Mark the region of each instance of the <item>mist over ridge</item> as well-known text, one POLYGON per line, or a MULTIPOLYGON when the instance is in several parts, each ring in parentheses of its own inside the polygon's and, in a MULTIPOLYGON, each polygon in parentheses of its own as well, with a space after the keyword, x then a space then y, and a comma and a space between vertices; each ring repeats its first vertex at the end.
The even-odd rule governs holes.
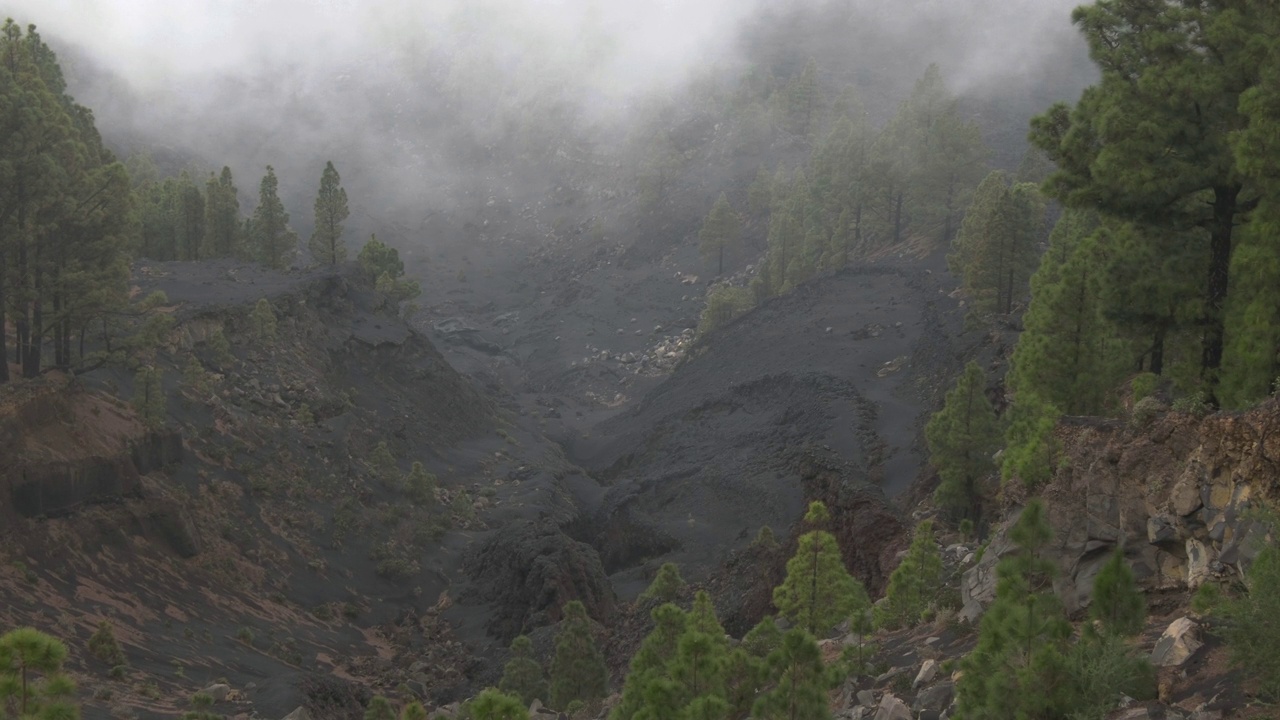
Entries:
MULTIPOLYGON (((124 153, 166 146, 204 170, 231 165, 245 202, 251 201, 264 165, 275 165, 295 226, 306 229, 315 181, 325 160, 334 160, 362 213, 413 228, 434 209, 472 205, 464 196, 512 195, 525 200, 546 194, 546 161, 565 148, 625 166, 631 159, 618 154, 627 140, 655 115, 679 106, 692 82, 724 86, 750 66, 777 73, 797 72, 809 56, 816 58, 827 83, 858 88, 872 117, 885 118, 925 66, 935 61, 960 95, 1036 95, 1041 73, 1082 52, 1068 16, 1075 0, 994 0, 878 2, 874 0, 723 0, 620 3, 601 0, 380 0, 364 3, 348 0, 183 0, 9 0, 1 9, 24 23, 33 22, 60 48, 75 98, 94 110, 105 137, 124 153), (781 38, 785 49, 772 53, 769 44, 781 38), (788 27, 806 25, 804 32, 788 36, 788 27)), ((1013 125, 1032 110, 1017 109, 1013 125)), ((1037 96, 1029 108, 1047 104, 1037 96)))

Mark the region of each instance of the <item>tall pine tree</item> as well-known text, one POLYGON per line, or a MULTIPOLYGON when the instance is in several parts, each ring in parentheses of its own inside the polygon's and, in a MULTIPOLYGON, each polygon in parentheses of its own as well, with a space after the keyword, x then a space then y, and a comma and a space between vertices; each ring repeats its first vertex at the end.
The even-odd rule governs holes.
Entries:
POLYGON ((938 470, 941 481, 934 496, 939 505, 955 517, 975 521, 980 520, 983 494, 980 482, 995 469, 992 457, 1000 444, 1000 432, 995 411, 985 394, 986 378, 976 362, 970 361, 953 390, 948 393, 944 408, 930 419, 925 431, 931 461, 938 470))
POLYGON ((321 178, 320 185, 314 208, 315 212, 314 230, 309 242, 309 248, 311 253, 321 265, 333 266, 345 261, 347 256, 346 246, 343 238, 343 223, 349 215, 347 195, 340 183, 340 177, 331 160, 326 165, 321 178))
POLYGON ((1209 259, 1199 294, 1202 334, 1200 370, 1211 388, 1217 382, 1224 351, 1225 312, 1236 232, 1259 202, 1258 188, 1242 173, 1232 147, 1233 134, 1250 124, 1242 109, 1242 96, 1260 82, 1259 44, 1249 41, 1276 11, 1272 3, 1209 3, 1187 0, 1153 3, 1142 0, 1102 0, 1076 9, 1072 17, 1089 43, 1091 56, 1103 73, 1099 83, 1087 89, 1074 107, 1059 103, 1033 122, 1032 140, 1059 167, 1046 184, 1047 191, 1070 207, 1095 208, 1109 216, 1180 233, 1192 231, 1192 242, 1203 243, 1209 259))
POLYGON ((607 693, 608 675, 602 655, 595 641, 584 605, 577 600, 566 603, 556 640, 556 650, 551 667, 550 706, 564 710, 573 700, 587 703, 604 698, 607 693))
POLYGON ((289 227, 289 217, 278 195, 278 181, 272 166, 267 166, 267 172, 260 183, 259 203, 254 212, 251 224, 253 245, 256 258, 259 262, 276 269, 285 269, 292 260, 297 249, 298 239, 296 235, 289 227))
POLYGON ((724 260, 726 252, 732 253, 737 250, 741 237, 741 221, 730 204, 725 193, 721 194, 704 221, 699 237, 700 241, 700 253, 705 260, 715 260, 717 264, 717 275, 724 275, 724 260))
MULTIPOLYGON (((788 561, 786 579, 773 591, 773 601, 782 616, 814 635, 825 635, 837 624, 869 606, 869 599, 861 583, 850 575, 844 564, 835 536, 823 529, 814 529, 800 537, 796 554, 788 561)), ((806 523, 816 528, 826 527, 830 515, 822 503, 816 501, 811 504, 805 518, 806 523)))

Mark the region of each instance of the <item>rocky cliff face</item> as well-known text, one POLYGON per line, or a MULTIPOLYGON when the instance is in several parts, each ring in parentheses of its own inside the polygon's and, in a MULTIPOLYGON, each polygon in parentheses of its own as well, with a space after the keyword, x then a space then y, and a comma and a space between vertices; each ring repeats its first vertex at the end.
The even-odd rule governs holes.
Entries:
POLYGON ((182 434, 172 431, 147 431, 133 417, 130 409, 108 398, 72 387, 66 378, 52 377, 13 393, 0 411, 0 456, 7 460, 0 468, 0 519, 51 517, 65 515, 85 507, 137 496, 142 490, 142 475, 183 460, 182 434))
MULTIPOLYGON (((1116 546, 1121 544, 1139 580, 1150 590, 1193 588, 1214 576, 1238 576, 1256 553, 1264 529, 1248 510, 1275 496, 1280 486, 1280 402, 1273 400, 1246 412, 1199 417, 1168 411, 1144 427, 1118 422, 1080 421, 1063 423, 1058 432, 1063 447, 1058 469, 1043 492, 1058 539, 1054 553, 1063 573, 1058 588, 1071 611, 1087 606, 1096 573, 1116 546)), ((962 589, 967 616, 975 618, 994 597, 996 562, 1011 549, 1002 527, 995 531, 982 561, 965 573, 962 589)), ((1018 488, 1006 491, 1016 505, 1018 488)))

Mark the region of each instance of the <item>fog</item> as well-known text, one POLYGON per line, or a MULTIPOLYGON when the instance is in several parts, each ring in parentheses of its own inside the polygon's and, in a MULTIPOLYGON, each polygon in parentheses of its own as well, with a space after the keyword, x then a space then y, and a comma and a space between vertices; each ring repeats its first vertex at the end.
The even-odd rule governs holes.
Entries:
MULTIPOLYGON (((193 159, 201 171, 231 165, 246 199, 252 198, 264 165, 275 164, 296 226, 307 226, 312 189, 327 158, 338 164, 358 212, 406 224, 470 195, 538 193, 510 167, 520 155, 530 167, 564 147, 614 148, 655 105, 670 101, 695 78, 762 62, 749 37, 774 31, 782 19, 818 10, 847 29, 830 36, 825 55, 844 52, 889 74, 916 74, 929 62, 939 62, 956 92, 978 94, 1036 85, 1038 76, 1060 64, 1063 52, 1080 54, 1069 16, 1073 0, 409 0, 0 0, 0 9, 24 23, 33 22, 59 48, 76 99, 94 109, 106 138, 125 151, 141 148, 193 159)), ((793 52, 804 55, 806 38, 798 37, 793 52)), ((910 81, 894 82, 905 94, 910 81)))

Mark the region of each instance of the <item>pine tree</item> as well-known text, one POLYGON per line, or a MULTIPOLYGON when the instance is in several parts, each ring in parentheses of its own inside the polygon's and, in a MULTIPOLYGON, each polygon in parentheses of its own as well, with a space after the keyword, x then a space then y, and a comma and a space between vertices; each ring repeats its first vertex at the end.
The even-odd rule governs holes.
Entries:
POLYGON ((629 670, 626 676, 620 702, 610 714, 610 720, 631 720, 646 707, 646 692, 655 681, 670 681, 667 665, 669 659, 675 655, 679 639, 684 633, 687 623, 687 614, 674 604, 666 603, 653 610, 650 615, 654 622, 654 626, 630 661, 629 670))
POLYGON ((1023 296, 1038 257, 1038 244, 1043 227, 1044 205, 1033 185, 1024 184, 1010 185, 1003 171, 993 171, 979 186, 961 225, 955 243, 956 252, 948 257, 949 267, 963 277, 965 286, 973 295, 975 307, 982 311, 1006 314, 1012 311, 1014 302, 1023 296))
MULTIPOLYGON (((24 30, 10 19, 0 32, 0 100, 7 122, 0 137, 0 168, 4 168, 0 192, 0 326, 9 330, 0 341, 0 357, 14 357, 26 379, 41 376, 51 347, 56 368, 75 369, 73 336, 106 328, 106 319, 128 302, 127 242, 133 237, 132 186, 128 173, 103 144, 91 111, 73 101, 55 54, 31 25, 24 30), (8 337, 15 339, 10 355, 8 337)), ((9 364, 0 361, 0 384, 9 380, 9 364)))
POLYGON ((275 341, 277 334, 277 319, 273 308, 267 298, 260 298, 249 316, 250 325, 256 337, 261 343, 269 345, 275 341))
POLYGON ((0 635, 0 708, 6 708, 7 717, 17 720, 32 718, 47 720, 79 718, 79 709, 74 703, 76 688, 74 682, 62 672, 62 667, 68 653, 66 646, 55 638, 31 628, 19 628, 0 635))
POLYGON ((183 369, 183 383, 190 392, 199 395, 207 394, 209 387, 208 375, 198 358, 193 354, 188 357, 183 369))
POLYGON ((391 703, 386 697, 379 695, 375 695, 370 700, 364 714, 364 720, 396 720, 397 715, 391 703))
POLYGON ((685 584, 680 575, 678 567, 673 563, 668 562, 663 564, 659 569, 649 587, 639 596, 639 600, 644 601, 671 602, 676 599, 685 584))
POLYGON ((780 647, 768 657, 769 672, 775 683, 771 689, 761 694, 754 706, 752 715, 760 720, 827 720, 831 717, 826 696, 826 680, 819 647, 812 636, 800 629, 793 629, 784 636, 780 647))
POLYGON ((891 575, 884 602, 874 608, 875 625, 882 628, 894 629, 918 623, 941 587, 942 561, 934 536, 933 522, 925 519, 917 526, 912 544, 903 560, 891 575))
POLYGON ((231 350, 231 345, 222 327, 218 327, 211 334, 207 342, 217 364, 224 368, 228 367, 234 363, 236 359, 231 350))
POLYGON ((725 193, 721 194, 704 221, 700 233, 700 252, 704 260, 716 259, 717 263, 717 275, 724 275, 724 257, 726 252, 736 252, 741 241, 741 221, 730 204, 725 193))
POLYGON ((379 242, 374 234, 357 255, 357 260, 371 283, 376 283, 383 274, 387 274, 394 281, 404 274, 404 266, 396 249, 388 246, 380 241, 379 242))
POLYGON ((468 711, 472 720, 529 720, 529 713, 526 706, 522 704, 519 698, 504 694, 493 688, 488 688, 467 704, 468 711))
POLYGON ((994 470, 993 456, 1000 442, 998 421, 993 407, 985 395, 986 379, 977 362, 969 361, 954 390, 948 392, 944 408, 930 419, 925 431, 931 462, 937 467, 941 482, 934 494, 938 504, 954 516, 975 520, 980 519, 982 502, 981 481, 994 470))
POLYGON ((315 204, 315 228, 309 242, 309 250, 321 265, 334 266, 346 260, 347 252, 343 237, 343 223, 349 215, 346 191, 340 186, 340 177, 330 160, 323 171, 318 194, 315 204))
POLYGON ((1032 499, 1008 533, 1019 551, 1002 559, 997 567, 997 598, 983 616, 977 647, 962 663, 963 674, 957 684, 958 708, 955 717, 961 720, 1012 717, 1065 717, 1072 701, 1072 687, 1059 679, 1067 675, 1065 649, 1072 628, 1051 585, 1058 568, 1042 554, 1054 537, 1043 502, 1032 499))
MULTIPOLYGON (((667 667, 668 674, 680 689, 674 696, 682 706, 679 716, 693 718, 722 718, 728 707, 725 701, 725 672, 729 657, 728 642, 717 617, 709 594, 699 590, 687 619, 685 629, 677 641, 676 654, 667 667)), ((649 708, 651 717, 670 717, 656 708, 649 708)))
POLYGON ((204 234, 202 253, 202 257, 235 257, 243 254, 242 228, 240 224, 238 191, 234 184, 232 173, 229 167, 224 166, 219 176, 211 175, 206 182, 204 234))
POLYGON ((1175 363, 1183 355, 1197 355, 1194 348, 1182 353, 1181 330, 1187 335, 1198 335, 1200 308, 1198 293, 1209 259, 1191 233, 1111 221, 1104 221, 1092 241, 1105 251, 1105 258, 1094 262, 1102 271, 1100 307, 1115 338, 1100 351, 1104 358, 1115 358, 1109 364, 1104 360, 1099 362, 1101 375, 1094 379, 1094 386, 1105 388, 1119 383, 1119 374, 1131 372, 1134 367, 1159 375, 1166 373, 1167 358, 1175 363), (1163 238, 1157 241, 1150 237, 1156 232, 1163 238))
POLYGON ((162 385, 162 371, 154 367, 144 366, 139 369, 135 376, 133 404, 134 408, 142 422, 149 428, 156 429, 163 427, 167 419, 166 400, 162 385))
POLYGON ((1042 400, 1034 393, 1020 390, 1008 412, 1009 420, 1005 435, 1005 447, 1001 460, 1001 475, 1003 480, 1019 479, 1028 487, 1033 488, 1047 481, 1051 476, 1056 466, 1059 444, 1053 433, 1061 413, 1052 404, 1042 400))
POLYGON ((427 472, 421 462, 415 461, 411 466, 410 473, 406 476, 405 483, 407 493, 415 505, 428 508, 434 505, 436 501, 436 491, 438 484, 437 478, 434 474, 427 472))
POLYGON ((608 676, 601 653, 595 642, 585 608, 581 602, 574 600, 564 606, 564 615, 556 640, 556 651, 551 667, 550 706, 563 709, 576 700, 589 702, 601 699, 607 694, 608 676))
POLYGON ((183 172, 178 179, 177 190, 178 219, 177 226, 177 238, 178 258, 185 260, 201 260, 201 248, 205 234, 206 201, 203 193, 187 172, 183 172))
POLYGON ((1245 581, 1246 591, 1242 596, 1223 602, 1219 610, 1226 621, 1223 630, 1235 663, 1260 681, 1263 692, 1270 698, 1280 698, 1280 627, 1275 623, 1280 614, 1280 549, 1271 543, 1256 556, 1247 571, 1245 581))
MULTIPOLYGON (((1104 71, 1098 84, 1086 90, 1074 108, 1060 103, 1033 121, 1032 141, 1059 167, 1046 184, 1047 191, 1069 207, 1092 207, 1118 219, 1153 224, 1172 231, 1198 227, 1196 243, 1203 243, 1209 260, 1202 279, 1200 320, 1204 329, 1200 362, 1201 372, 1211 384, 1216 381, 1224 350, 1224 309, 1229 288, 1236 228, 1242 225, 1259 199, 1242 174, 1231 144, 1233 132, 1250 124, 1241 97, 1261 82, 1257 41, 1275 9, 1268 3, 1209 4, 1184 0, 1154 4, 1140 0, 1111 0, 1077 8, 1072 17, 1088 41, 1091 57, 1104 71)), ((1151 239, 1158 242, 1162 233, 1151 233, 1151 239)))
POLYGON ((1112 339, 1114 335, 1103 315, 1100 301, 1103 296, 1103 271, 1098 258, 1100 245, 1096 234, 1077 241, 1066 263, 1038 273, 1033 280, 1034 296, 1030 307, 1024 318, 1025 329, 1014 352, 1009 383, 1015 394, 1030 393, 1051 404, 1061 412, 1072 414, 1100 414, 1104 409, 1108 391, 1120 379, 1112 339))
POLYGON ((376 478, 386 484, 395 485, 400 481, 400 473, 394 456, 385 441, 379 441, 369 456, 368 463, 376 478))
POLYGON ((1243 18, 1263 54, 1258 61, 1262 82, 1242 93, 1239 108, 1250 122, 1232 136, 1234 154, 1243 176, 1259 190, 1259 203, 1236 248, 1229 273, 1231 283, 1224 325, 1225 342, 1222 378, 1222 401, 1229 407, 1244 407, 1275 392, 1280 374, 1280 253, 1276 253, 1275 238, 1280 237, 1280 132, 1280 69, 1280 44, 1274 41, 1280 34, 1280 13, 1265 11, 1264 3, 1249 3, 1253 12, 1262 10, 1259 24, 1252 18, 1243 18))
MULTIPOLYGON (((773 590, 773 601, 780 614, 792 622, 809 630, 811 634, 824 633, 869 604, 865 589, 845 568, 837 541, 831 533, 821 529, 815 529, 801 536, 795 556, 787 564, 787 574, 783 583, 773 590)), ((830 517, 823 503, 814 501, 804 519, 812 526, 824 526, 830 517)))
POLYGON ((535 700, 549 697, 547 684, 541 666, 532 658, 533 646, 528 637, 521 635, 514 639, 510 647, 511 658, 504 667, 504 672, 498 687, 505 694, 519 698, 527 707, 535 700))
POLYGON ((1146 602, 1143 593, 1138 589, 1133 574, 1124 557, 1123 548, 1117 547, 1110 559, 1095 576, 1092 603, 1090 607, 1090 617, 1101 624, 1104 631, 1109 634, 1126 637, 1135 636, 1144 629, 1146 617, 1146 602))
POLYGON ((258 261, 274 269, 285 269, 294 257, 298 244, 297 236, 289 228, 289 217, 278 195, 278 181, 272 167, 267 165, 267 172, 260 183, 259 204, 254 212, 251 225, 255 253, 258 261))

